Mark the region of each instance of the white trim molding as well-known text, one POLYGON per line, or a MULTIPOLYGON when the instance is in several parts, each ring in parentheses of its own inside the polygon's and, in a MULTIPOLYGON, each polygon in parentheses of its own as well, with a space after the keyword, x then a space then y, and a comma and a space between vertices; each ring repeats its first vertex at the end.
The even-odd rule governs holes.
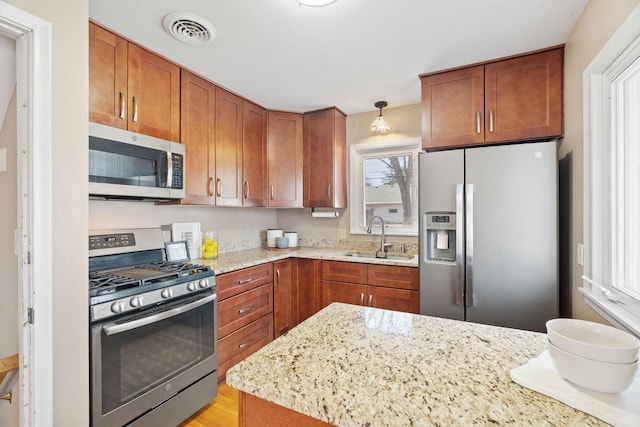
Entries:
POLYGON ((0 0, 0 34, 16 40, 17 115, 18 189, 18 229, 16 233, 16 252, 18 256, 20 336, 20 426, 39 426, 50 425, 53 418, 53 395, 52 300, 52 203, 51 198, 52 164, 52 140, 51 75, 52 28, 50 23, 6 3, 0 0))

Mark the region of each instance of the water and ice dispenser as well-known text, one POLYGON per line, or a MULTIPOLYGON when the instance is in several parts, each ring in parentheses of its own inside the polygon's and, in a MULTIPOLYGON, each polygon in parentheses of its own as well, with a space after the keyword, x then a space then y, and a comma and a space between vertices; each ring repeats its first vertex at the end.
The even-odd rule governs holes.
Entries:
POLYGON ((425 215, 425 224, 426 232, 424 233, 425 239, 424 246, 426 249, 426 262, 442 262, 455 263, 456 259, 456 214, 453 212, 427 212, 425 215))

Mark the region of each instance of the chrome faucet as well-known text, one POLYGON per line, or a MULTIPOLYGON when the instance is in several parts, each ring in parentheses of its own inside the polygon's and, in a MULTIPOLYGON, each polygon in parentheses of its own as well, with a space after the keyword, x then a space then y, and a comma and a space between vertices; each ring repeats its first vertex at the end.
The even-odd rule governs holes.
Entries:
POLYGON ((386 248, 392 244, 385 243, 385 225, 384 221, 382 217, 376 215, 371 218, 368 225, 366 232, 371 235, 372 231, 372 226, 373 222, 376 218, 380 220, 381 226, 381 235, 380 248, 376 252, 376 257, 381 258, 386 258, 386 248))

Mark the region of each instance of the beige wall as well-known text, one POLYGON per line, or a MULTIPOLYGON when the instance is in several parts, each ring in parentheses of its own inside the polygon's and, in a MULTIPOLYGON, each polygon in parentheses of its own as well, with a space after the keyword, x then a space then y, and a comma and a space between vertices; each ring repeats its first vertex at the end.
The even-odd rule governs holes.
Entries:
MULTIPOLYGON (((421 137, 421 104, 415 104, 406 106, 384 109, 383 114, 392 127, 392 132, 387 135, 373 135, 369 130, 370 125, 378 114, 378 110, 364 113, 349 115, 346 120, 346 135, 347 145, 379 141, 417 137, 421 137)), ((350 221, 349 209, 339 209, 341 213, 340 218, 311 218, 309 209, 279 209, 277 218, 278 222, 277 226, 284 229, 298 231, 301 238, 331 239, 337 239, 337 229, 344 229, 348 234, 350 221)), ((357 240, 369 240, 373 243, 380 241, 378 236, 347 235, 347 238, 357 240)), ((390 241, 418 243, 416 237, 394 237, 390 237, 390 241)), ((349 158, 347 158, 347 173, 349 173, 349 158)), ((349 194, 348 199, 348 206, 351 202, 349 194)), ((350 151, 347 147, 347 157, 350 151)))
POLYGON ((581 284, 582 267, 576 263, 577 244, 583 242, 583 163, 584 159, 583 140, 583 114, 582 73, 615 31, 629 14, 640 2, 639 0, 590 0, 576 26, 570 35, 565 47, 565 137, 560 149, 561 174, 566 172, 570 180, 565 192, 567 199, 563 201, 570 216, 570 232, 566 239, 570 247, 570 257, 567 261, 571 263, 572 303, 572 317, 604 322, 604 320, 585 304, 577 289, 581 284))
MULTIPOLYGON (((52 23, 52 160, 53 170, 51 183, 54 230, 52 238, 53 268, 52 276, 53 318, 51 323, 53 346, 53 390, 35 390, 35 399, 53 399, 53 417, 51 426, 88 426, 88 354, 87 277, 87 225, 88 211, 87 190, 88 44, 88 2, 84 0, 7 0, 13 5, 52 23)), ((35 212, 36 221, 39 212, 35 212)))

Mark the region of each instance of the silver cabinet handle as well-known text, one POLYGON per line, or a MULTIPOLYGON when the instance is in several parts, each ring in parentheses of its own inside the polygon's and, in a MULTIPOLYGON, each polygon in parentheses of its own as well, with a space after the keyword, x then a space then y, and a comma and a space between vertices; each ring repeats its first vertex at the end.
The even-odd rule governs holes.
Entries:
POLYGON ((119 117, 120 119, 124 119, 125 117, 125 98, 123 92, 119 92, 120 102, 120 112, 119 117))
POLYGON ((476 123, 476 133, 479 134, 481 133, 481 113, 479 112, 477 112, 476 123))
POLYGON ((278 269, 276 269, 277 284, 280 284, 280 270, 278 269))
POLYGON ((207 187, 208 195, 209 196, 213 196, 213 177, 209 177, 208 188, 207 187))
POLYGON ((271 199, 272 200, 274 200, 275 197, 274 192, 274 185, 271 185, 270 191, 271 199))
POLYGON ((173 178, 173 156, 171 152, 167 152, 167 177, 166 181, 167 183, 167 188, 172 188, 173 178))
POLYGON ((122 324, 110 323, 103 325, 103 331, 108 336, 124 332, 164 320, 189 311, 200 307, 217 299, 217 295, 215 292, 214 294, 182 306, 163 312, 122 324))
POLYGON ((221 197, 221 180, 219 177, 216 181, 216 195, 217 197, 221 197))
POLYGON ((361 296, 360 300, 360 304, 363 305, 364 305, 364 293, 361 293, 360 298, 361 296))
POLYGON ((369 306, 372 307, 372 303, 373 295, 370 294, 369 297, 369 306))
POLYGON ((465 189, 466 221, 466 285, 465 302, 467 307, 475 306, 474 305, 473 274, 473 260, 474 244, 473 237, 474 231, 473 227, 474 215, 474 193, 474 184, 467 184, 465 189))
POLYGON ((134 110, 132 120, 133 122, 137 122, 138 120, 138 106, 137 97, 135 96, 133 96, 133 104, 134 110))
POLYGON ((239 314, 243 314, 249 311, 253 310, 254 306, 255 305, 251 305, 242 309, 239 309, 238 312, 239 314))
POLYGON ((490 111, 490 119, 489 128, 489 132, 492 133, 494 132, 494 113, 492 108, 490 111))
POLYGON ((250 282, 254 280, 254 278, 252 277, 246 277, 248 278, 238 280, 238 284, 245 284, 250 282))
POLYGON ((461 285, 455 289, 455 305, 463 305, 464 285, 464 265, 462 261, 463 247, 463 209, 464 203, 463 184, 456 184, 456 244, 456 266, 458 269, 458 283, 461 285))
POLYGON ((245 189, 244 193, 244 197, 247 198, 249 198, 249 185, 248 181, 245 181, 244 184, 245 189))
POLYGON ((243 349, 250 345, 254 340, 255 339, 251 338, 247 342, 239 344, 238 347, 241 349, 243 349))
POLYGON ((328 200, 329 199, 333 198, 332 197, 332 184, 328 184, 327 189, 328 200))

